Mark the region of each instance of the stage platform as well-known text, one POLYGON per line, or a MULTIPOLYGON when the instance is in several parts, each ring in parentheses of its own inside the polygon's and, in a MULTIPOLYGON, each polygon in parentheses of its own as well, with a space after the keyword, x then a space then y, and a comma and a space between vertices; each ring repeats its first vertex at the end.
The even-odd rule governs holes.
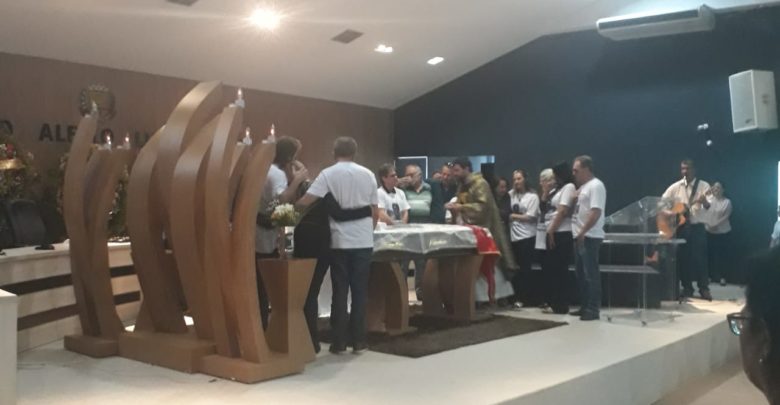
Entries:
POLYGON ((726 327, 725 314, 741 309, 742 288, 713 286, 715 302, 695 301, 678 309, 674 303, 667 306, 682 314, 674 321, 656 321, 643 328, 638 321, 625 320, 582 322, 571 316, 547 315, 536 309, 502 312, 507 315, 570 322, 565 326, 462 348, 418 359, 412 359, 376 353, 331 355, 325 346, 317 361, 307 366, 305 373, 254 385, 247 385, 196 374, 190 375, 117 357, 98 360, 65 351, 58 342, 20 354, 18 369, 18 404, 191 404, 324 403, 356 404, 411 403, 490 404, 494 403, 603 405, 652 404, 680 386, 710 373, 738 355, 738 341, 726 327))

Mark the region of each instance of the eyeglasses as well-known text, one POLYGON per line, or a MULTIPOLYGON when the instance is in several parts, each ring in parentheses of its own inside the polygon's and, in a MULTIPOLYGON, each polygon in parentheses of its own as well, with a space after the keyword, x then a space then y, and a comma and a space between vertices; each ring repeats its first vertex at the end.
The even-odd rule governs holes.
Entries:
POLYGON ((729 328, 734 335, 740 336, 746 324, 747 319, 748 320, 752 318, 742 313, 733 313, 727 315, 727 320, 729 328))

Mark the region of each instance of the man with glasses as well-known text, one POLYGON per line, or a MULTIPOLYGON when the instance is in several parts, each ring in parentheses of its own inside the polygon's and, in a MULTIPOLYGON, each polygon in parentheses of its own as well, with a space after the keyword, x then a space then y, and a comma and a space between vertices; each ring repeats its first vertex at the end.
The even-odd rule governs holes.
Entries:
POLYGON ((408 222, 410 206, 403 191, 396 187, 399 181, 394 164, 383 164, 378 171, 378 175, 381 185, 378 189, 378 197, 379 221, 389 225, 403 224, 408 222))

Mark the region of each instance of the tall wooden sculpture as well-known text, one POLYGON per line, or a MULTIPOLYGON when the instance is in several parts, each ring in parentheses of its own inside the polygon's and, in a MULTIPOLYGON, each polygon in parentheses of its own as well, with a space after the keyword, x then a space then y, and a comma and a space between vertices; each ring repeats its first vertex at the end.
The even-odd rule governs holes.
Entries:
MULTIPOLYGON (((133 248, 132 253, 145 301, 136 331, 119 336, 119 351, 122 356, 187 372, 197 371, 249 383, 302 371, 305 363, 313 358, 270 348, 261 325, 256 284, 254 245, 256 216, 259 200, 275 151, 275 144, 246 145, 237 143, 243 119, 243 107, 237 103, 220 110, 221 84, 213 82, 199 84, 179 103, 166 124, 142 149, 133 168, 128 188, 128 227, 133 248), (184 321, 185 312, 192 317, 193 327, 187 327, 184 321)), ((307 289, 312 274, 309 269, 297 278, 297 289, 307 289)), ((302 301, 300 307, 284 308, 291 318, 302 317, 302 301)), ((289 339, 309 333, 305 328, 284 335, 289 339)), ((287 291, 274 291, 278 295, 287 295, 287 291)))
POLYGON ((123 148, 116 149, 104 148, 92 151, 93 141, 98 120, 97 107, 91 113, 82 118, 72 143, 65 173, 63 197, 64 215, 70 243, 72 278, 82 330, 82 335, 66 336, 64 343, 66 349, 95 357, 105 357, 117 354, 117 338, 125 331, 115 309, 108 259, 108 219, 113 204, 114 192, 121 176, 131 158, 131 150, 123 148))

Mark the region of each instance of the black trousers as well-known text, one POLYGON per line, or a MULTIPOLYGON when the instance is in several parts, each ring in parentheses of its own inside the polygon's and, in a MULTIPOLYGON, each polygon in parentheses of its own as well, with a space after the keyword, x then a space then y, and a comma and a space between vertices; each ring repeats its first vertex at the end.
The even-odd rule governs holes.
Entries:
MULTIPOLYGON (((256 278, 261 320, 264 331, 267 329, 270 310, 269 298, 258 266, 256 269, 256 278)), ((271 253, 256 253, 256 267, 257 265, 257 261, 261 259, 274 259, 279 257, 278 251, 275 250, 271 253)))
POLYGON ((514 291, 513 302, 523 302, 530 295, 530 287, 527 281, 531 279, 530 274, 535 253, 535 236, 517 241, 511 242, 512 251, 516 261, 519 266, 519 270, 514 273, 511 282, 514 291))
POLYGON ((691 224, 687 223, 678 229, 678 237, 685 239, 686 243, 681 245, 678 251, 678 273, 683 288, 686 293, 693 293, 693 281, 696 280, 699 291, 709 291, 707 233, 704 224, 691 224))
POLYGON ((553 237, 555 244, 554 248, 544 252, 542 266, 546 300, 555 313, 568 313, 569 307, 569 302, 567 296, 568 290, 567 286, 569 277, 568 273, 569 267, 573 260, 574 250, 573 234, 569 231, 554 233, 553 237))
POLYGON ((318 258, 315 268, 313 278, 309 289, 304 307, 304 313, 307 324, 315 351, 319 354, 320 348, 318 329, 319 308, 318 299, 322 283, 330 265, 330 255, 318 258))
POLYGON ((730 233, 718 234, 708 233, 708 249, 709 253, 708 257, 709 271, 709 275, 710 279, 719 281, 722 278, 726 278, 731 264, 730 233))

